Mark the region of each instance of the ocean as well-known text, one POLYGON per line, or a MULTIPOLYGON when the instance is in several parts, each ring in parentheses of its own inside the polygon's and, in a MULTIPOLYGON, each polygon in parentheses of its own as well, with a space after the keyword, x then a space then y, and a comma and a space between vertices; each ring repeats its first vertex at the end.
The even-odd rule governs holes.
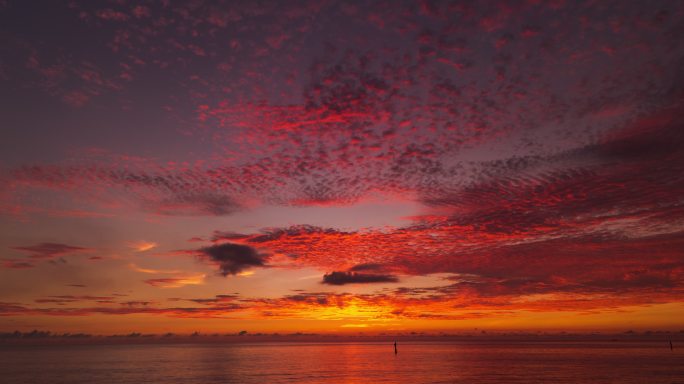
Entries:
POLYGON ((7 346, 0 347, 0 382, 8 384, 21 383, 66 383, 70 384, 131 383, 179 383, 190 384, 237 383, 468 383, 475 384, 530 383, 684 383, 684 349, 671 351, 665 342, 411 342, 399 343, 396 356, 391 343, 282 343, 243 344, 182 344, 7 346))

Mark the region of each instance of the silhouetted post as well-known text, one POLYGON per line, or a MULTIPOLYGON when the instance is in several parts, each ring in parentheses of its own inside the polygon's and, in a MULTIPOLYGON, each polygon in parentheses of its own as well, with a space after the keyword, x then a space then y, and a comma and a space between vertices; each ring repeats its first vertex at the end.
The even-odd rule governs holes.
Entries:
POLYGON ((394 350, 395 356, 398 352, 397 347, 397 343, 395 340, 394 345, 394 350))
POLYGON ((671 340, 669 340, 669 343, 671 351, 673 351, 673 345, 671 340))

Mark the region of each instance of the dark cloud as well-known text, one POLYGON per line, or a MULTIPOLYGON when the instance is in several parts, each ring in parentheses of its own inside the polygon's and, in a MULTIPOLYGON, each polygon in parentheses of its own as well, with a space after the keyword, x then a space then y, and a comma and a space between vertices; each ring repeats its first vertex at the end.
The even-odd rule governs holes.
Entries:
POLYGON ((70 303, 93 301, 100 303, 109 303, 113 302, 114 297, 108 296, 75 295, 54 295, 52 296, 48 296, 44 298, 35 299, 34 302, 41 304, 55 304, 62 305, 70 303))
POLYGON ((281 299, 284 301, 290 301, 298 303, 304 303, 316 305, 328 305, 329 303, 330 295, 325 293, 302 293, 304 294, 290 295, 285 296, 281 299))
POLYGON ((119 304, 126 306, 133 307, 147 306, 151 304, 151 302, 149 301, 126 301, 119 304))
POLYGON ((207 304, 212 305, 220 303, 232 302, 237 300, 241 297, 236 294, 221 294, 211 298, 203 298, 185 299, 181 299, 184 300, 194 302, 200 304, 207 304))
POLYGON ((45 316, 84 316, 101 314, 108 315, 154 314, 178 317, 215 318, 225 317, 225 313, 242 309, 239 305, 235 304, 218 305, 209 307, 154 307, 150 305, 122 305, 114 307, 110 306, 86 307, 66 307, 59 303, 60 307, 42 308, 29 307, 16 303, 10 303, 0 302, 0 315, 9 316, 34 315, 45 316))
POLYGON ((219 265, 222 276, 234 275, 246 269, 253 267, 264 267, 267 255, 258 253, 256 249, 246 245, 230 243, 224 243, 200 249, 200 253, 219 265))
POLYGON ((30 258, 41 259, 50 259, 55 258, 69 254, 90 251, 91 249, 59 243, 42 243, 31 246, 22 246, 12 247, 12 249, 29 253, 30 258))
POLYGON ((324 275, 323 278, 322 283, 332 285, 340 285, 360 283, 360 284, 373 283, 389 283, 398 282, 398 278, 392 275, 380 274, 371 274, 351 272, 342 272, 336 271, 324 275))

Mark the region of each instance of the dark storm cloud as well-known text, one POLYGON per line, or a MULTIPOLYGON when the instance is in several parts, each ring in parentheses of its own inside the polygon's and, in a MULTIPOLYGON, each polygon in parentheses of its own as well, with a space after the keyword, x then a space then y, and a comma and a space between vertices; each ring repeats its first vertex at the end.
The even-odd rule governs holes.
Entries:
POLYGON ((246 245, 230 243, 224 243, 203 248, 199 250, 201 254, 219 265, 222 276, 234 275, 246 269, 253 267, 264 267, 267 255, 258 253, 256 249, 246 245))
POLYGON ((373 274, 350 272, 342 272, 336 271, 324 275, 322 282, 323 284, 336 285, 354 284, 381 283, 389 283, 398 282, 398 278, 392 275, 380 274, 373 274))

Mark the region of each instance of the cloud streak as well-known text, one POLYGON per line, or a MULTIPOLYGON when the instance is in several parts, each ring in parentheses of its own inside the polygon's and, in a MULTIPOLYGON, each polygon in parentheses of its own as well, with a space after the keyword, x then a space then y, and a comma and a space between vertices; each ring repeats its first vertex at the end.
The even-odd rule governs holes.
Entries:
POLYGON ((204 283, 205 275, 203 274, 197 274, 197 275, 173 277, 165 278, 156 278, 144 280, 145 283, 151 286, 161 288, 177 288, 186 286, 191 285, 199 285, 204 283))
POLYGON ((48 242, 29 246, 18 246, 11 248, 28 254, 31 259, 51 259, 71 254, 87 252, 91 251, 91 249, 59 243, 46 243, 48 242))
POLYGON ((336 271, 324 275, 322 282, 323 284, 334 285, 359 284, 378 283, 389 283, 398 282, 398 279, 394 276, 390 275, 349 272, 340 272, 336 271))

